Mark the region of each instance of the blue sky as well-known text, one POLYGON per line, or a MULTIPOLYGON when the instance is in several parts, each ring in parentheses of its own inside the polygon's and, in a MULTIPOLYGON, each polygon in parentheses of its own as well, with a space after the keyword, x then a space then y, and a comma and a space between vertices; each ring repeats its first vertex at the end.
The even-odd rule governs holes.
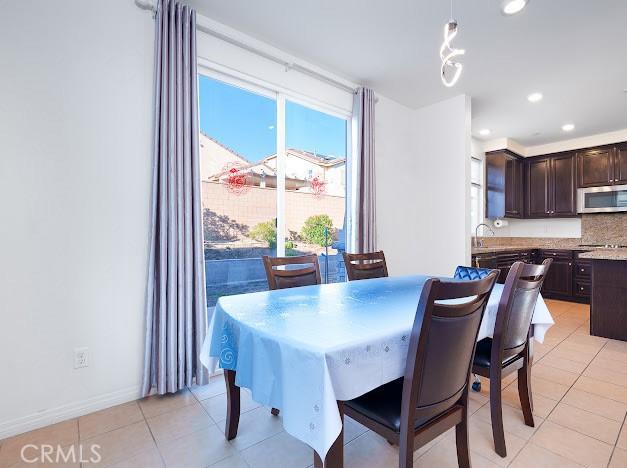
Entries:
MULTIPOLYGON (((201 75, 199 81, 200 126, 202 132, 216 139, 253 162, 276 152, 276 104, 274 100, 226 84, 201 75)), ((328 155, 345 156, 346 150, 346 121, 305 107, 287 100, 286 105, 286 146, 328 155)))

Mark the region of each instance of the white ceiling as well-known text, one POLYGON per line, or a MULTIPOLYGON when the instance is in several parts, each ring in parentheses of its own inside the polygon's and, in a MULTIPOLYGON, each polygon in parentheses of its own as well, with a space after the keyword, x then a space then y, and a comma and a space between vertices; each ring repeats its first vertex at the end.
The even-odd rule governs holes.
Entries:
POLYGON ((455 88, 447 89, 440 83, 438 54, 444 24, 449 18, 449 2, 445 0, 282 0, 188 0, 200 13, 354 81, 374 88, 381 94, 414 108, 440 101, 462 92, 473 97, 473 136, 483 127, 493 130, 489 138, 510 137, 526 145, 537 145, 559 140, 627 128, 627 4, 627 0, 531 0, 524 12, 508 18, 500 14, 500 0, 454 0, 454 12, 460 31, 452 45, 467 49, 462 77, 455 88), (529 103, 525 96, 534 91, 543 92, 544 100, 536 104, 529 103), (567 134, 561 131, 561 125, 573 122, 576 130, 567 134))

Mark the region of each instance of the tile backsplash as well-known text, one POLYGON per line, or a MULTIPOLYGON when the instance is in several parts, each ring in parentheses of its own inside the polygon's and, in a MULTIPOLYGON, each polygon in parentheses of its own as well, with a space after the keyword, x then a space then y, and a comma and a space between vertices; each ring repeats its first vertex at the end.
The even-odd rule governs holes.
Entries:
MULTIPOLYGON (((501 230, 496 230, 496 236, 485 236, 481 237, 485 246, 543 246, 547 248, 560 248, 558 247, 572 248, 581 244, 594 245, 614 244, 623 246, 627 246, 627 212, 621 213, 586 214, 576 220, 581 222, 581 238, 574 235, 566 236, 558 231, 557 234, 550 224, 544 232, 545 236, 539 235, 514 236, 507 234, 503 235, 501 230)), ((521 224, 531 220, 514 220, 521 224)))
POLYGON ((627 212, 623 213, 614 213, 584 214, 582 217, 582 233, 581 244, 610 244, 627 245, 627 212))

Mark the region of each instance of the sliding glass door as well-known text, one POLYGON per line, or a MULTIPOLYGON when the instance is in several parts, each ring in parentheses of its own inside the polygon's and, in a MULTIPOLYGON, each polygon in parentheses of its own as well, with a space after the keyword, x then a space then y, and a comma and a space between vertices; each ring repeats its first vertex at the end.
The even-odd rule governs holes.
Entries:
POLYGON ((261 256, 278 256, 314 253, 320 256, 323 281, 329 282, 345 280, 340 252, 344 249, 348 116, 334 115, 311 104, 304 104, 282 94, 246 84, 222 81, 205 75, 199 75, 200 143, 204 234, 208 305, 212 307, 220 296, 265 290, 267 286, 261 256))
POLYGON ((277 256, 276 226, 277 216, 276 173, 265 166, 264 160, 268 155, 276 154, 276 122, 277 112, 276 99, 270 95, 265 95, 240 88, 200 75, 199 81, 200 148, 203 223, 208 306, 213 306, 220 296, 263 290, 267 288, 261 257, 265 255, 277 256))
POLYGON ((344 119, 288 100, 285 106, 286 127, 285 174, 286 187, 285 196, 286 253, 298 255, 311 253, 319 255, 322 277, 324 282, 333 282, 345 280, 345 273, 341 251, 345 250, 345 233, 346 167, 348 121, 344 119))

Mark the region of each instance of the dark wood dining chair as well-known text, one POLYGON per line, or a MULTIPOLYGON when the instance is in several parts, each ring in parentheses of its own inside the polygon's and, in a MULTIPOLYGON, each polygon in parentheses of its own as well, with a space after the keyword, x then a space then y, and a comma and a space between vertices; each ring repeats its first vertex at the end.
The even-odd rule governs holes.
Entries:
POLYGON ((541 265, 536 265, 517 262, 513 264, 507 276, 499 303, 493 337, 479 340, 473 362, 472 373, 488 378, 490 382, 490 404, 492 428, 495 450, 502 458, 507 456, 502 417, 502 397, 501 382, 502 378, 518 370, 518 391, 525 424, 530 427, 534 427, 531 381, 532 354, 531 349, 531 323, 538 296, 552 260, 547 258, 541 265))
MULTIPOLYGON (((269 290, 283 289, 303 286, 321 284, 321 277, 317 255, 312 254, 310 255, 287 257, 274 257, 264 256, 262 257, 266 273, 269 290), (288 268, 293 265, 302 266, 301 268, 288 268), (288 267, 284 269, 278 269, 282 267, 288 267)), ((279 414, 280 410, 272 408, 271 413, 275 416, 279 414)))
POLYGON ((488 299, 497 277, 496 271, 485 278, 474 281, 447 281, 436 279, 428 279, 422 290, 411 333, 404 376, 355 399, 344 403, 344 413, 384 437, 391 443, 400 445, 399 468, 413 467, 413 451, 424 445, 449 429, 455 426, 458 462, 460 467, 470 467, 470 460, 468 440, 468 383, 478 332, 488 299), (448 300, 462 298, 461 302, 448 300))
POLYGON ((383 251, 377 251, 377 252, 358 254, 351 254, 344 252, 343 257, 349 281, 375 278, 386 277, 388 276, 388 272, 385 257, 383 251))
POLYGON ((319 284, 321 283, 321 278, 319 264, 317 255, 312 254, 310 255, 287 257, 275 257, 263 256, 263 261, 266 273, 269 289, 272 290, 319 284), (295 265, 302 266, 301 268, 289 268, 295 265))

